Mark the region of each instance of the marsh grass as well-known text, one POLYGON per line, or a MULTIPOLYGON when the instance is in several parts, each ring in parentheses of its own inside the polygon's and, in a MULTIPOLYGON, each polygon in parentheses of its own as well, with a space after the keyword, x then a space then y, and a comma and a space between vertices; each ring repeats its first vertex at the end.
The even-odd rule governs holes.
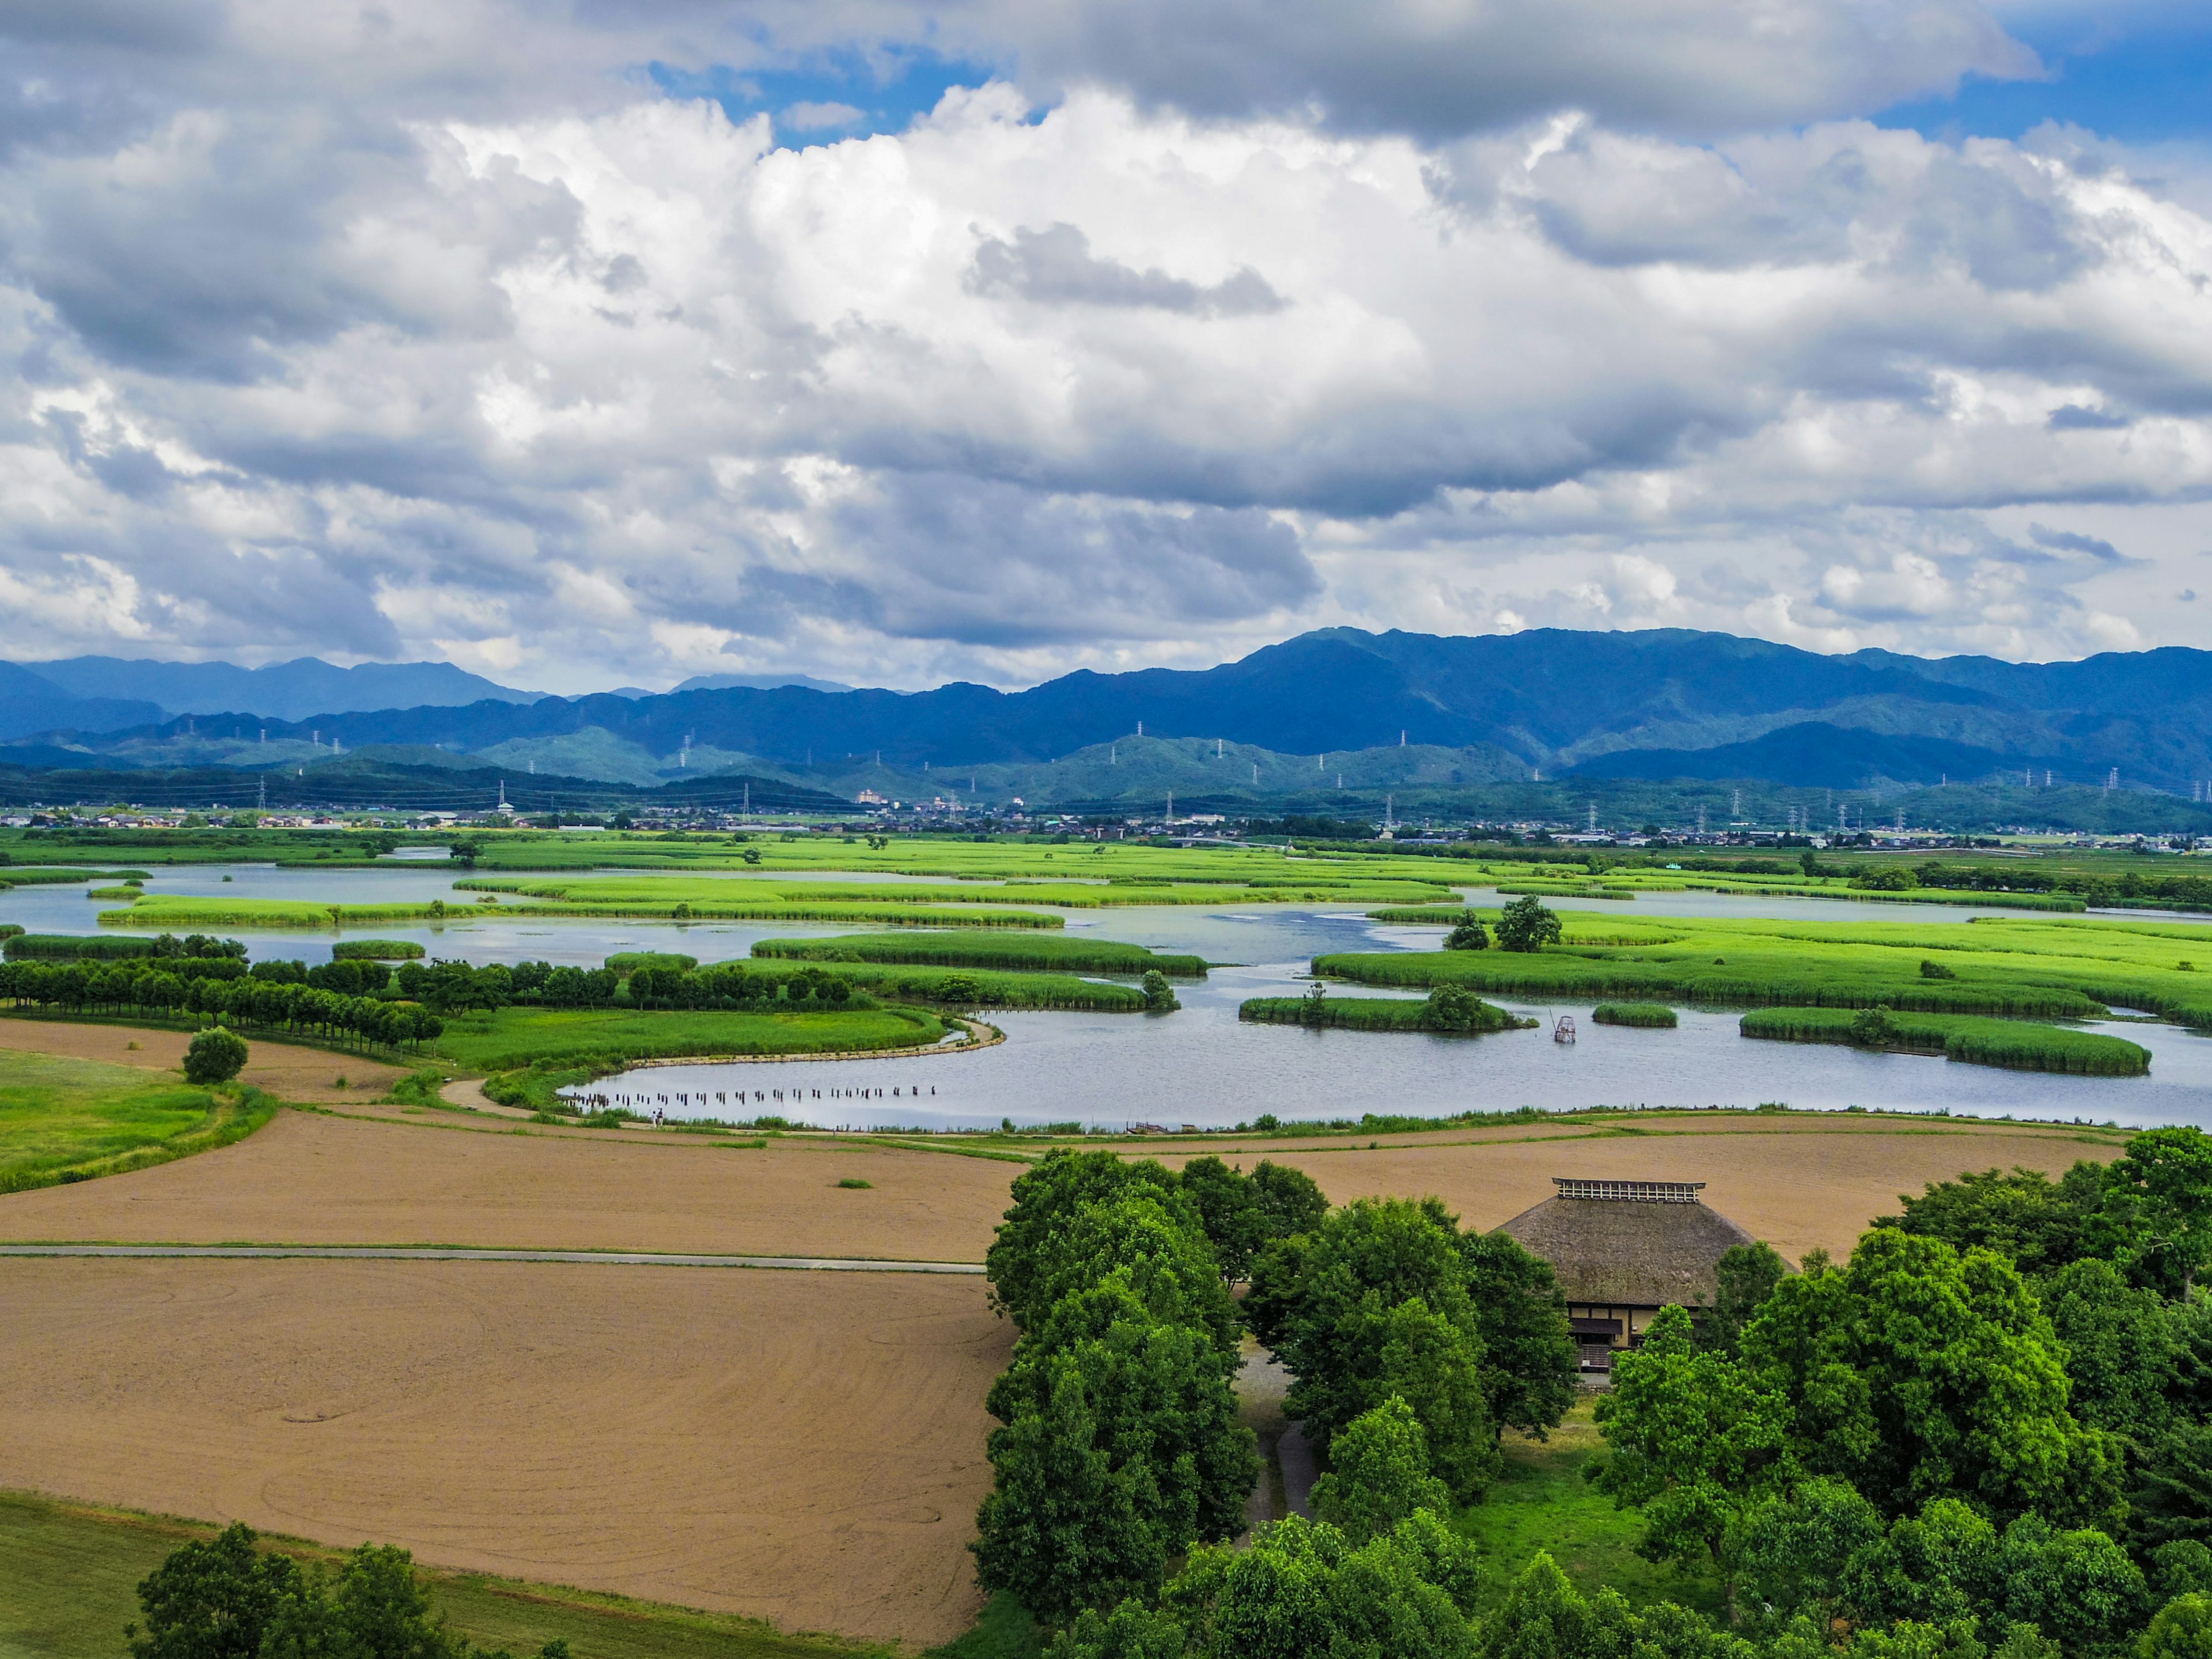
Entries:
POLYGON ((1156 953, 1140 945, 1108 939, 1054 936, 999 938, 928 933, 886 935, 850 935, 823 939, 770 939, 757 942, 751 954, 759 958, 994 969, 1136 974, 1155 969, 1171 976, 1203 977, 1207 965, 1196 955, 1156 953))
MULTIPOLYGON (((2121 1077, 2143 1075, 2149 1070, 2150 1054, 2139 1045, 2108 1035, 2032 1022, 1906 1012, 1892 1014, 1887 1022, 1894 1033, 1884 1045, 1907 1052, 1943 1055, 1953 1060, 2008 1068, 2087 1076, 2121 1077)), ((1852 1011, 1825 1008, 1775 1008, 1755 1011, 1744 1016, 1741 1029, 1746 1037, 1820 1043, 1857 1043, 1861 1015, 1852 1011)))

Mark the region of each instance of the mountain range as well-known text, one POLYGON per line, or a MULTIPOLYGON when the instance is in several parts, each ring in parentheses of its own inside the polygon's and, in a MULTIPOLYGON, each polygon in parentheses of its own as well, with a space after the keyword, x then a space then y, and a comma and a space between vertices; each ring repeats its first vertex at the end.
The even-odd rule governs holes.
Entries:
POLYGON ((434 663, 337 669, 312 660, 252 672, 222 665, 46 664, 0 674, 0 738, 43 738, 35 764, 52 765, 57 744, 89 767, 303 767, 370 746, 398 745, 416 764, 429 755, 641 787, 732 769, 838 793, 928 792, 956 771, 983 798, 1116 799, 1141 754, 1148 787, 1259 802, 1319 789, 1352 752, 1371 755, 1351 768, 1373 786, 1443 789, 1565 779, 1745 779, 1797 787, 1857 789, 1966 782, 2103 785, 2117 769, 2122 787, 2192 794, 2212 773, 2212 652, 2177 647, 2039 665, 1975 656, 1924 659, 1879 650, 1832 656, 1734 635, 1675 629, 1455 636, 1333 629, 1307 634, 1209 670, 1073 673, 1016 693, 960 682, 915 694, 811 684, 687 684, 671 693, 538 697, 434 663), (281 712, 276 700, 330 682, 346 688, 309 714, 281 712), (408 706, 363 707, 385 683, 434 689, 408 706), (229 684, 254 689, 259 703, 212 708, 229 684))

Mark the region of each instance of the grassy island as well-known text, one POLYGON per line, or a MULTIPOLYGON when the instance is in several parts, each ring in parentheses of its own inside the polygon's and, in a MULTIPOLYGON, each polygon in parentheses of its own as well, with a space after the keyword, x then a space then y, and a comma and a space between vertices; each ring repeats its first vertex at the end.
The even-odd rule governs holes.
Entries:
POLYGON ((828 939, 761 940, 751 948, 755 957, 792 959, 827 963, 903 963, 1070 973, 1139 974, 1156 970, 1174 977, 1204 977, 1207 964, 1195 955, 1154 952, 1144 946, 1108 939, 1058 935, 997 937, 928 933, 849 935, 828 939))
POLYGON ((1777 1008, 1754 1011, 1744 1016, 1741 1028, 1744 1036, 1793 1042, 1846 1044, 1935 1055, 1972 1064, 2082 1076, 2126 1077, 2147 1074, 2150 1054, 2139 1045, 2111 1036, 2033 1022, 1962 1016, 1819 1008, 1777 1008))

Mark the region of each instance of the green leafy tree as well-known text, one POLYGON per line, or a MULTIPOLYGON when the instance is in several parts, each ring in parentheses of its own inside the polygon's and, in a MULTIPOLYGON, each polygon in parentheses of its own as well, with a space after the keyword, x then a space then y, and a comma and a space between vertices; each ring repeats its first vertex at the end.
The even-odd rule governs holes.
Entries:
POLYGON ((2176 1596, 2161 1607, 2133 1647, 2136 1659, 2212 1659, 2212 1597, 2199 1591, 2176 1596))
POLYGON ((2071 1412, 2083 1424, 2142 1442, 2154 1441, 2165 1431, 2171 1415, 2166 1392, 2176 1380, 2177 1344, 2164 1299, 2155 1290, 2130 1286, 2112 1262, 2089 1257, 2063 1267, 2042 1285, 2040 1298, 2064 1352, 2071 1412))
POLYGON ((1859 1010, 1850 1022, 1850 1033, 1851 1042, 1860 1046, 1879 1048, 1892 1046, 1900 1041, 1903 1034, 1887 1005, 1879 1005, 1859 1010))
POLYGON ((1579 1350, 1572 1337, 1563 1296, 1550 1264, 1503 1232, 1461 1234, 1458 1248, 1484 1348, 1482 1377, 1491 1413, 1496 1423, 1540 1437, 1559 1424, 1576 1401, 1579 1382, 1579 1350))
POLYGON ((1213 1156, 1190 1159, 1181 1172, 1182 1187, 1198 1209, 1206 1235, 1212 1243, 1223 1276, 1234 1284, 1247 1276, 1254 1253, 1270 1240, 1267 1220, 1252 1178, 1213 1156))
POLYGON ((1444 940, 1444 948, 1449 951, 1483 951, 1489 947, 1491 941, 1489 933, 1481 920, 1471 909, 1463 911, 1444 940))
POLYGON ((1484 1620, 1474 1650, 1480 1659, 1606 1659, 1631 1653, 1635 1647, 1635 1620, 1623 1597, 1609 1588, 1586 1600, 1567 1580, 1548 1553, 1539 1551, 1527 1564, 1496 1609, 1484 1620))
POLYGON ((472 838, 457 838, 449 844, 449 853, 452 860, 465 868, 474 868, 482 852, 482 844, 472 838))
POLYGON ((396 1547, 365 1545, 351 1553, 333 1580, 312 1580, 280 1607, 264 1638, 260 1659, 465 1659, 473 1645, 433 1617, 428 1600, 415 1577, 410 1552, 396 1547))
POLYGON ((1428 1438, 1433 1471, 1463 1500, 1472 1498, 1495 1471, 1497 1434, 1482 1386, 1484 1351, 1451 1218, 1433 1201, 1362 1200, 1329 1212, 1315 1229, 1272 1245, 1255 1262, 1243 1310, 1255 1334, 1278 1353, 1295 1377, 1285 1407, 1323 1449, 1354 1419, 1397 1393, 1412 1407, 1428 1438))
POLYGON ((1595 1416, 1610 1455, 1592 1466, 1588 1477, 1620 1506, 1642 1510, 1647 1530, 1638 1549, 1650 1559, 1694 1562, 1721 1557, 1723 1539, 1748 1502, 1773 1487, 1786 1472, 1788 1407, 1782 1396, 1727 1356, 1699 1348, 1686 1310, 1668 1306, 1649 1324, 1641 1346, 1617 1358, 1611 1389, 1598 1400, 1595 1416))
POLYGON ((248 1048, 245 1042, 226 1029, 219 1026, 198 1033, 190 1042, 182 1067, 187 1082, 204 1085, 226 1082, 238 1076, 248 1060, 248 1048))
POLYGON ((1711 1308, 1692 1310, 1692 1318, 1700 1346, 1715 1348, 1734 1358, 1739 1353, 1742 1330, 1790 1268, 1783 1256, 1763 1241, 1731 1247, 1723 1254, 1716 1266, 1717 1293, 1711 1308))
POLYGON ((1146 1011, 1150 1012, 1164 1013, 1179 1010, 1181 1004, 1165 975, 1158 969, 1149 969, 1144 975, 1141 982, 1146 1011))
POLYGON ((1255 1167, 1251 1176, 1253 1190, 1261 1212, 1265 1236, 1270 1242, 1310 1231, 1320 1224, 1329 1209, 1327 1199, 1311 1176, 1293 1167, 1262 1161, 1255 1167))
MULTIPOLYGON (((1249 1550, 1200 1548, 1161 1595, 1160 1611, 1182 1625, 1192 1659, 1315 1659, 1315 1656, 1371 1656, 1382 1659, 1468 1659, 1474 1639, 1469 1618, 1480 1583, 1474 1548, 1425 1511, 1358 1546, 1335 1527, 1293 1516, 1261 1532, 1249 1550)), ((1079 1650, 1066 1659, 1089 1659, 1079 1650)))
MULTIPOLYGON (((1732 1523, 1724 1540, 1724 1552, 1743 1601, 1765 1612, 1761 1622, 1785 1621, 1808 1612, 1829 1619, 1857 1569, 1863 1571, 1869 1555, 1886 1547, 1887 1527, 1879 1510, 1847 1482, 1822 1477, 1805 1480, 1789 1492, 1771 1492, 1749 1503, 1732 1523)), ((1885 1572, 1879 1580, 1886 1588, 1890 1577, 1885 1572)))
POLYGON ((1172 1173, 1152 1159, 1130 1163, 1109 1152, 1079 1152, 1056 1147, 1012 1183, 1012 1200, 987 1255, 987 1273, 995 1304, 1024 1328, 1048 1310, 1051 1304, 1042 1286, 1052 1259, 1048 1246, 1054 1236, 1070 1227, 1085 1207, 1137 1188, 1151 1193, 1193 1230, 1203 1234, 1202 1218, 1172 1173))
POLYGON ((1933 1496, 1963 1496, 2002 1519, 2034 1509, 2059 1518, 2091 1519, 2111 1512, 2117 1500, 2117 1474, 2104 1436, 2082 1427, 2070 1413, 2063 1352, 2036 1299, 2009 1262, 1984 1249, 1960 1254, 1941 1241, 1880 1229, 1864 1235, 1844 1268, 1807 1273, 1781 1280, 1743 1334, 1743 1357, 1759 1389, 1786 1401, 1791 1452, 1808 1472, 1842 1477, 1890 1513, 1905 1513, 1933 1496))
POLYGON ((2133 1137, 2124 1155, 2111 1167, 2112 1188, 2136 1198, 2152 1238, 2172 1252, 2180 1268, 2182 1297, 2187 1298, 2196 1273, 2212 1255, 2212 1138, 2193 1127, 2154 1129, 2133 1137))
POLYGON ((1349 1424, 1331 1445, 1331 1467, 1313 1486, 1310 1502, 1316 1518, 1338 1527, 1355 1546, 1389 1531, 1421 1509, 1448 1517, 1451 1495, 1443 1482, 1431 1474, 1427 1438, 1407 1402, 1395 1395, 1349 1424))
POLYGON ((1251 1431, 1238 1421, 1236 1398, 1206 1331, 1154 1319, 1119 1267, 1104 1283, 1062 1299, 1046 1329, 1024 1339, 1009 1369, 993 1387, 988 1404, 1004 1424, 987 1443, 996 1484, 978 1513, 977 1578, 988 1589, 1011 1591, 1038 1616, 1061 1624, 1082 1609, 1156 1593, 1169 1561, 1198 1540, 1224 1538, 1243 1528, 1246 1501, 1257 1472, 1251 1431))
POLYGON ((1559 944, 1564 934, 1559 917, 1534 896, 1528 896, 1505 905, 1496 927, 1497 942, 1503 950, 1517 952, 1535 952, 1547 944, 1559 944))
POLYGON ((283 1606, 299 1594, 303 1581, 297 1565, 288 1557, 255 1550, 256 1533, 236 1522, 215 1539, 186 1543, 173 1553, 137 1587, 142 1621, 126 1629, 132 1659, 258 1659, 265 1636, 283 1606))
POLYGON ((2148 1610, 2148 1590, 2142 1571, 2112 1538, 2096 1529, 2059 1530, 2037 1515, 2019 1517, 2006 1528, 1995 1563, 1996 1582, 2002 1586, 2002 1613, 2014 1621, 2035 1625, 2072 1655, 2104 1644, 2113 1633, 2138 1626, 2148 1610))
POLYGON ((1929 1183, 1922 1196, 1900 1195, 1901 1213, 1876 1218, 1875 1224, 1942 1240, 1959 1251, 1984 1247, 2011 1259, 2024 1274, 2047 1273, 2118 1241, 2100 1235, 2099 1222, 2106 1205, 2105 1167, 2083 1161, 2077 1163, 2056 1183, 2041 1171, 2021 1168, 1963 1174, 1956 1181, 1929 1183))
POLYGON ((1109 1273, 1127 1284, 1152 1318, 1196 1329, 1211 1342, 1224 1377, 1241 1366, 1242 1321, 1189 1198, 1178 1191, 1165 1195, 1133 1188, 1106 1201, 1086 1206, 1040 1250, 1042 1318, 1024 1322, 1024 1334, 1043 1330, 1063 1318, 1062 1301, 1099 1283, 1109 1273))

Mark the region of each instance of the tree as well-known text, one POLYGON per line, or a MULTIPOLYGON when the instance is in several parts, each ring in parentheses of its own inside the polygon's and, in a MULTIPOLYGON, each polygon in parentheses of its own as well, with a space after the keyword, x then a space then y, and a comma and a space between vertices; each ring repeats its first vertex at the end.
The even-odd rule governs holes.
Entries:
POLYGON ((1449 1516, 1451 1495, 1443 1482, 1430 1474, 1430 1456, 1425 1435, 1407 1401, 1394 1394, 1379 1406, 1354 1419, 1332 1443, 1330 1468, 1312 1486, 1311 1505, 1317 1518, 1340 1528, 1355 1546, 1387 1532, 1420 1509, 1449 1516))
POLYGON ((188 1542, 173 1553, 136 1588, 143 1622, 126 1629, 132 1659, 258 1659, 265 1635, 284 1602, 299 1594, 302 1578, 297 1565, 287 1556, 257 1552, 254 1531, 236 1522, 214 1540, 188 1542))
POLYGON ((1589 1478, 1620 1506, 1643 1510, 1647 1534, 1638 1550, 1651 1559, 1692 1562, 1721 1554, 1723 1540, 1740 1512, 1784 1474, 1789 1423, 1788 1401, 1741 1365, 1717 1352, 1699 1350, 1686 1310, 1668 1306, 1649 1324, 1641 1347, 1618 1357, 1611 1389, 1599 1399, 1595 1414, 1611 1453, 1589 1478))
POLYGON ((1147 1012, 1163 1013, 1173 1012, 1180 1008, 1180 1003, 1164 974, 1156 969, 1146 971, 1141 982, 1147 1012))
POLYGON ((1251 1178, 1213 1156, 1191 1159, 1182 1170, 1182 1188, 1194 1203, 1224 1278, 1233 1283, 1246 1278, 1254 1252, 1269 1241, 1266 1216, 1251 1178))
POLYGON ((1494 1421, 1539 1437, 1560 1423, 1576 1400, 1579 1382, 1579 1353, 1567 1319, 1565 1300, 1550 1265, 1504 1232, 1461 1234, 1458 1248, 1485 1352, 1482 1372, 1486 1396, 1494 1421))
POLYGON ((1752 1316, 1790 1270, 1787 1261, 1766 1243, 1755 1241, 1753 1244, 1732 1246, 1721 1255, 1716 1268, 1717 1285, 1715 1303, 1710 1310, 1698 1309, 1692 1315, 1700 1346, 1717 1349, 1734 1358, 1739 1353, 1741 1333, 1752 1316))
POLYGON ((1316 979, 1302 1000, 1299 1012, 1300 1024, 1316 1029, 1327 1024, 1326 984, 1316 979))
POLYGON ((996 1305, 1024 1328, 1050 1310, 1051 1298, 1044 1293, 1044 1280, 1053 1270, 1052 1240, 1073 1224, 1084 1208, 1137 1188, 1151 1193, 1193 1231, 1203 1235, 1202 1217, 1174 1175, 1153 1159, 1128 1163, 1109 1152, 1080 1152, 1056 1147, 1012 1183, 1012 1203, 997 1230, 987 1259, 987 1274, 996 1305))
POLYGON ((1351 1421, 1396 1393, 1412 1407, 1428 1439, 1432 1470, 1462 1499, 1471 1498, 1495 1471, 1498 1437, 1482 1385, 1483 1348, 1451 1218, 1433 1201, 1362 1200, 1329 1212, 1312 1231, 1274 1243, 1256 1260, 1243 1310, 1250 1327, 1296 1376, 1285 1406, 1324 1450, 1351 1421))
POLYGON ((2005 1530, 1995 1562, 1995 1582, 2002 1587, 2002 1613, 2013 1621, 2035 1624, 2070 1654, 2107 1641, 2114 1632, 2137 1625, 2148 1609, 2148 1591, 2142 1571, 2104 1532, 2088 1528, 2060 1531, 2037 1514, 2015 1519, 2005 1530))
POLYGON ((1261 1218, 1264 1235, 1270 1242, 1308 1232, 1320 1224, 1328 1211, 1328 1201, 1315 1182, 1301 1170, 1264 1160, 1256 1165, 1251 1176, 1252 1188, 1261 1218))
POLYGON ((1466 1032, 1474 1026, 1481 1006, 1478 999, 1462 986, 1446 984, 1433 988, 1423 1007, 1422 1024, 1426 1029, 1451 1032, 1466 1032))
POLYGON ((1462 910, 1458 921, 1445 939, 1444 948, 1449 951, 1481 951, 1488 948, 1491 941, 1487 928, 1472 909, 1462 910))
POLYGON ((1548 1553, 1540 1551, 1529 1560, 1501 1602, 1483 1623, 1474 1650, 1480 1659, 1602 1659, 1638 1651, 1636 1620, 1624 1599, 1609 1587, 1587 1600, 1569 1583, 1548 1553))
POLYGON ((2131 1138, 2125 1154, 2111 1167, 2111 1188, 2137 1199, 2152 1238, 2174 1253, 2181 1271, 2183 1299, 2188 1297, 2196 1272, 2212 1258, 2212 1139, 2195 1127, 2153 1129, 2131 1138))
POLYGON ((2092 1251, 2091 1232, 2105 1203, 2105 1168, 2079 1161, 2056 1184, 2041 1171, 2021 1168, 1966 1173, 1951 1182, 1929 1183, 1921 1197, 1900 1194, 1901 1214, 1876 1218, 1875 1225, 1943 1240, 1959 1251, 1981 1246, 2011 1258, 2023 1273, 2039 1274, 2054 1271, 2092 1251))
POLYGON ((2212 1659, 2212 1597, 2198 1591, 2176 1596, 2157 1613, 2134 1647, 2136 1659, 2212 1659))
MULTIPOLYGON (((1160 1597, 1160 1613, 1181 1625, 1190 1659, 1316 1659, 1316 1656, 1389 1656, 1389 1659, 1467 1659, 1473 1637, 1469 1619, 1480 1579, 1474 1546, 1449 1531, 1434 1516, 1422 1512, 1358 1546, 1335 1527, 1293 1516, 1261 1532, 1249 1550, 1199 1549, 1160 1597)), ((1073 1644, 1054 1651, 1054 1659, 1090 1659, 1100 1650, 1073 1644)))
POLYGON ((2035 1508, 2053 1517, 2095 1518, 2116 1504, 2116 1472, 2103 1435, 2083 1428, 2069 1413, 2063 1352, 2039 1305, 2009 1262, 1984 1249, 1960 1254, 1937 1240, 1879 1229, 1863 1236, 1845 1267, 1783 1279, 1747 1327, 1741 1340, 1745 1364, 1761 1389, 1786 1401, 1791 1450, 1808 1472, 1845 1478, 1889 1514, 1903 1514, 1932 1497, 1961 1496, 2003 1520, 2035 1508))
POLYGON ((219 1025, 195 1035, 188 1046, 183 1066, 185 1080, 195 1085, 213 1085, 235 1079, 248 1060, 248 1047, 240 1038, 219 1025))
POLYGON ((1880 1048, 1892 1046, 1901 1039, 1902 1032, 1887 1004, 1859 1010, 1853 1017, 1850 1028, 1850 1042, 1859 1046, 1880 1048))
POLYGON ((1561 924, 1557 915, 1532 895, 1506 904, 1497 925, 1497 942, 1503 950, 1518 952, 1535 952, 1546 944, 1558 944, 1563 937, 1561 924))
POLYGON ((465 867, 473 869, 482 851, 482 844, 474 839, 464 837, 453 840, 449 845, 449 853, 452 860, 465 867))
POLYGON ((2130 1287, 2111 1262, 2092 1257, 2070 1263, 2046 1281, 2040 1298, 2063 1350, 2072 1413, 2086 1425, 2148 1443, 2162 1434, 2171 1416, 2166 1391, 2176 1380, 2176 1343, 2163 1298, 2153 1289, 2130 1287))
POLYGON ((1257 1468, 1252 1432, 1237 1420, 1237 1401, 1206 1331, 1154 1319, 1119 1267, 1102 1284, 1063 1299, 1047 1330, 1022 1340, 1013 1364, 992 1388, 988 1404, 1004 1424, 987 1443, 997 1480, 978 1512, 977 1578, 988 1589, 1010 1591, 1040 1617, 1063 1623, 1079 1610, 1157 1591, 1168 1561, 1198 1540, 1226 1538, 1240 1529, 1257 1468))

